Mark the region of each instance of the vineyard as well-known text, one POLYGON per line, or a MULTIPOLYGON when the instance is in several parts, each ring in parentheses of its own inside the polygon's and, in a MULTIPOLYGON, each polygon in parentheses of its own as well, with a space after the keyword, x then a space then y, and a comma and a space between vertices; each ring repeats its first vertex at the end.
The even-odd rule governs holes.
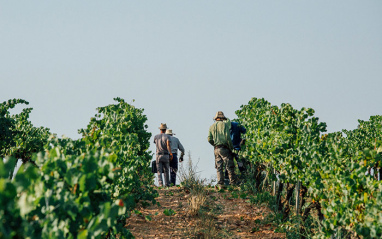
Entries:
MULTIPOLYGON (((146 117, 141 109, 136 108, 119 98, 115 98, 115 104, 97 108, 98 113, 92 118, 86 128, 80 129, 81 139, 59 138, 44 127, 36 128, 29 120, 30 108, 23 109, 21 113, 13 115, 9 112, 19 104, 29 105, 27 101, 19 99, 10 100, 0 104, 0 156, 5 160, 0 160, 0 238, 134 238, 125 225, 137 207, 157 204, 158 192, 154 189, 153 178, 150 168, 152 154, 149 149, 151 133, 147 132, 146 117), (13 178, 13 174, 18 158, 24 163, 13 178)), ((373 116, 367 121, 360 121, 357 129, 326 134, 326 124, 314 116, 314 110, 309 108, 295 109, 288 103, 278 107, 263 99, 253 98, 236 112, 238 122, 247 128, 246 142, 239 156, 246 160, 248 171, 242 178, 241 190, 254 201, 262 195, 270 195, 270 200, 274 201, 274 210, 282 216, 281 221, 285 222, 294 218, 296 222, 291 226, 297 237, 330 238, 382 238, 382 187, 379 170, 382 158, 382 116, 373 116)))
POLYGON ((294 109, 290 104, 282 104, 281 107, 273 106, 265 100, 253 98, 249 103, 236 112, 238 119, 247 129, 247 140, 243 155, 256 169, 255 176, 258 189, 262 188, 260 178, 265 170, 270 181, 276 181, 279 177, 279 185, 273 184, 273 191, 277 201, 278 210, 283 212, 285 218, 291 213, 290 203, 295 187, 297 192, 295 214, 301 216, 302 223, 311 217, 312 208, 317 211, 316 215, 319 219, 319 229, 315 228, 313 233, 315 238, 327 238, 335 235, 336 238, 382 238, 382 183, 378 179, 377 173, 371 176, 370 170, 380 168, 382 156, 382 116, 372 116, 369 121, 359 121, 359 126, 356 130, 324 134, 327 125, 314 116, 314 110, 303 108, 299 110, 294 109), (281 195, 285 195, 283 201, 281 195))
POLYGON ((1 135, 1 155, 6 162, 0 161, 0 200, 1 204, 0 215, 2 222, 0 226, 0 238, 116 238, 131 238, 132 236, 124 226, 124 220, 132 209, 140 202, 146 203, 150 202, 155 203, 156 193, 153 188, 153 179, 149 167, 151 156, 148 151, 149 141, 151 134, 147 132, 145 123, 147 119, 142 110, 125 103, 122 99, 116 98, 116 104, 98 108, 98 113, 90 122, 86 129, 81 129, 82 138, 78 140, 73 140, 66 138, 61 139, 49 134, 49 129, 43 128, 34 128, 28 119, 31 108, 25 109, 18 115, 10 115, 9 110, 13 108, 20 103, 29 104, 22 100, 11 100, 0 105, 1 135), (20 158, 24 163, 14 179, 10 180, 16 162, 15 158, 20 158))

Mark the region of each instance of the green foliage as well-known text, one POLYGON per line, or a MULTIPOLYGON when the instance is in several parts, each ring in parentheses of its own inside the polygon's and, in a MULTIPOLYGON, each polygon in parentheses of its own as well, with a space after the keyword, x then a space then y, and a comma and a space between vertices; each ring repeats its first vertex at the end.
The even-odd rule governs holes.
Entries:
POLYGON ((26 202, 33 202, 37 207, 25 212, 27 219, 31 221, 35 220, 34 226, 32 232, 35 238, 74 238, 82 236, 89 238, 95 238, 104 237, 108 234, 118 233, 127 234, 126 230, 123 229, 123 225, 118 224, 117 219, 121 216, 125 214, 126 210, 123 200, 117 200, 113 201, 111 197, 112 190, 111 186, 118 172, 113 171, 115 167, 111 161, 110 156, 101 151, 90 151, 85 154, 79 155, 65 155, 60 152, 61 147, 53 148, 48 153, 41 153, 35 156, 35 160, 41 169, 41 176, 33 181, 33 187, 30 187, 27 195, 21 199, 26 202))
POLYGON ((10 110, 19 104, 30 104, 26 101, 21 99, 12 99, 4 102, 0 104, 0 157, 3 158, 7 156, 11 156, 17 159, 22 159, 24 163, 30 161, 33 154, 42 150, 50 134, 48 128, 41 127, 37 128, 28 120, 32 108, 24 108, 19 114, 11 115, 10 110))
POLYGON ((283 181, 294 183, 298 181, 305 181, 305 175, 301 168, 305 168, 310 162, 320 144, 320 134, 326 131, 326 123, 318 123, 318 118, 313 116, 315 110, 303 108, 299 110, 294 109, 290 104, 282 104, 280 108, 276 106, 271 106, 271 104, 263 99, 259 99, 253 98, 249 103, 236 112, 238 119, 247 129, 246 137, 247 139, 246 145, 243 150, 243 156, 247 158, 254 164, 260 164, 264 165, 268 168, 273 167, 280 173, 283 181))
POLYGON ((121 173, 113 185, 113 197, 122 197, 129 202, 129 209, 134 208, 136 203, 141 200, 150 200, 155 203, 154 197, 155 193, 153 186, 153 177, 149 167, 150 162, 152 157, 148 151, 151 134, 146 131, 147 127, 145 123, 147 119, 143 113, 143 109, 138 109, 133 106, 126 103, 123 99, 115 98, 118 103, 98 108, 98 112, 94 118, 92 118, 86 129, 78 130, 83 136, 82 141, 85 143, 88 150, 97 149, 109 149, 112 153, 112 160, 117 166, 121 168, 121 173))
POLYGON ((369 175, 365 175, 371 167, 381 165, 382 155, 378 152, 382 150, 381 116, 372 116, 369 121, 360 121, 360 127, 352 131, 344 131, 348 137, 344 137, 339 133, 331 134, 325 139, 323 143, 327 149, 327 153, 321 159, 326 163, 320 167, 317 165, 314 169, 322 176, 316 180, 315 186, 310 189, 312 193, 321 203, 325 217, 323 224, 323 230, 325 235, 349 233, 355 233, 370 238, 380 238, 382 234, 382 183, 369 175))
POLYGON ((253 204, 260 205, 264 203, 268 204, 269 207, 273 207, 274 204, 275 206, 275 197, 271 195, 270 194, 269 192, 265 191, 266 192, 258 193, 250 197, 250 202, 253 204))
MULTIPOLYGON (((369 175, 365 175, 371 167, 381 166, 382 136, 382 116, 372 116, 369 121, 360 121, 358 129, 323 135, 326 129, 326 123, 319 123, 317 116, 313 118, 314 110, 304 108, 295 111, 290 104, 282 104, 281 107, 273 106, 263 99, 253 98, 249 103, 236 112, 238 119, 247 129, 247 140, 246 145, 243 149, 243 155, 255 165, 262 165, 272 173, 271 169, 276 169, 280 174, 281 181, 292 183, 299 181, 308 188, 308 196, 314 201, 320 202, 325 219, 321 222, 320 231, 314 235, 318 238, 326 238, 336 233, 355 234, 368 238, 380 238, 382 234, 382 183, 369 175)), ((255 197, 254 201, 262 201, 262 198, 255 197)))
POLYGON ((342 130, 346 135, 348 145, 347 149, 351 152, 348 153, 354 155, 357 151, 362 150, 367 148, 370 149, 377 149, 377 140, 381 140, 382 130, 382 116, 371 116, 369 121, 358 120, 359 124, 358 128, 354 130, 342 130))
POLYGON ((0 159, 0 218, 1 221, 0 226, 0 238, 24 238, 29 234, 25 233, 28 231, 29 225, 25 219, 22 214, 23 209, 27 208, 31 204, 20 204, 18 200, 18 194, 23 194, 30 185, 30 179, 36 178, 38 175, 38 170, 34 167, 27 167, 24 172, 17 175, 12 182, 9 178, 9 172, 13 169, 16 162, 14 158, 9 157, 5 159, 5 163, 0 159))
POLYGON ((167 216, 171 216, 176 214, 176 212, 172 209, 165 209, 163 213, 167 216))
POLYGON ((119 172, 112 163, 110 154, 99 151, 91 151, 81 155, 65 155, 60 152, 66 145, 59 147, 54 147, 49 152, 36 154, 33 159, 41 169, 40 171, 34 166, 28 167, 26 171, 18 173, 13 182, 6 178, 8 165, 13 163, 9 160, 6 164, 0 163, 0 198, 1 203, 2 226, 0 232, 3 238, 25 237, 38 238, 104 238, 119 235, 119 238, 130 238, 131 234, 124 228, 124 222, 118 220, 127 213, 125 203, 122 199, 112 200, 112 185, 119 172))
POLYGON ((8 156, 6 162, 0 161, 0 216, 1 220, 0 231, 0 238, 132 238, 131 234, 124 228, 125 218, 138 202, 148 200, 154 203, 156 194, 152 187, 153 181, 149 165, 151 155, 148 151, 150 134, 146 130, 146 118, 143 114, 143 110, 134 107, 117 98, 118 104, 99 108, 96 118, 92 118, 88 128, 79 131, 83 134, 83 139, 75 140, 50 136, 47 128, 35 128, 28 119, 32 109, 28 108, 16 115, 12 115, 8 112, 18 104, 29 104, 23 100, 11 100, 0 105, 0 157, 8 156), (9 177, 17 161, 13 157, 33 162, 36 166, 23 166, 12 182, 9 177))

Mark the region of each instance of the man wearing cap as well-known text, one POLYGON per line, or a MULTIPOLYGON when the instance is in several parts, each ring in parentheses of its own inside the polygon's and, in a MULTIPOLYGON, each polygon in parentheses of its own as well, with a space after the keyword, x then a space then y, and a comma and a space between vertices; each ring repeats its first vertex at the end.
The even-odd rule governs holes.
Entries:
POLYGON ((171 144, 171 140, 169 135, 165 134, 167 128, 166 124, 161 123, 160 128, 159 126, 160 132, 160 134, 156 135, 154 138, 154 142, 156 145, 156 159, 158 179, 158 183, 161 188, 163 186, 162 173, 163 171, 164 173, 164 178, 165 186, 170 186, 169 177, 169 163, 172 158, 171 144))
POLYGON ((214 124, 210 126, 208 136, 208 142, 214 146, 215 162, 215 167, 217 170, 217 185, 224 186, 224 164, 228 172, 229 179, 231 185, 237 184, 236 176, 234 171, 235 167, 232 154, 233 146, 230 134, 231 121, 225 117, 222 111, 218 111, 213 119, 215 120, 214 124))
POLYGON ((171 184, 175 186, 176 184, 176 174, 178 170, 178 156, 177 158, 178 148, 181 152, 181 156, 180 154, 179 162, 182 162, 185 151, 184 147, 183 146, 180 142, 179 139, 172 135, 175 135, 172 131, 171 129, 167 129, 166 132, 166 134, 170 136, 171 143, 171 147, 173 158, 170 162, 170 180, 171 184))

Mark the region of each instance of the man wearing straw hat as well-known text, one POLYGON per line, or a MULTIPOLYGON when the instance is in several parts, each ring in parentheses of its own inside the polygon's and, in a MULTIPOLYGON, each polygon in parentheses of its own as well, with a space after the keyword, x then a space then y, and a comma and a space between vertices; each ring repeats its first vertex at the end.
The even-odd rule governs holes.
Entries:
POLYGON ((167 128, 166 124, 162 123, 161 124, 159 128, 160 130, 160 134, 156 135, 154 138, 154 142, 156 145, 156 159, 158 179, 158 183, 161 188, 163 186, 162 173, 163 171, 164 173, 164 180, 165 186, 170 186, 169 177, 169 163, 172 158, 171 144, 171 140, 169 135, 165 134, 167 128))
POLYGON ((230 182, 230 185, 236 185, 237 181, 236 176, 234 172, 235 167, 232 154, 233 146, 232 141, 230 135, 231 121, 227 119, 224 115, 222 111, 218 111, 213 119, 215 120, 214 124, 210 126, 208 136, 208 142, 214 147, 215 161, 215 167, 217 170, 217 185, 223 187, 224 187, 224 164, 227 170, 230 182))
POLYGON ((176 174, 178 170, 178 156, 177 158, 178 148, 181 152, 181 155, 179 159, 179 163, 183 161, 183 157, 185 153, 185 150, 183 146, 180 142, 179 139, 172 135, 175 135, 172 131, 171 129, 167 129, 166 132, 167 135, 170 135, 171 145, 171 147, 173 158, 170 162, 170 180, 171 184, 175 186, 176 184, 176 174))

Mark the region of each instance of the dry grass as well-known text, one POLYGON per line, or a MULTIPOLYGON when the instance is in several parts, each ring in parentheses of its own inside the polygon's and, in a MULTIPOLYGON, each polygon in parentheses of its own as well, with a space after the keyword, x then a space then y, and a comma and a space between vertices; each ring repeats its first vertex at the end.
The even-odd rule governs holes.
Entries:
POLYGON ((215 225, 215 216, 214 214, 203 209, 207 201, 207 188, 212 183, 207 183, 207 179, 201 179, 197 170, 197 165, 194 165, 191 156, 190 151, 188 154, 188 161, 186 167, 181 167, 179 171, 179 176, 182 188, 189 194, 187 197, 188 208, 187 211, 188 216, 192 217, 196 217, 197 222, 195 226, 190 228, 187 234, 193 238, 220 238, 218 230, 215 225))
POLYGON ((198 171, 197 162, 194 166, 191 156, 191 155, 190 151, 188 154, 188 158, 187 163, 185 167, 181 164, 178 172, 178 176, 179 178, 181 187, 185 189, 187 191, 191 191, 189 192, 198 194, 198 191, 204 191, 205 186, 208 185, 207 180, 205 179, 201 179, 201 178, 198 171))
POLYGON ((188 202, 189 208, 188 214, 191 216, 194 216, 199 215, 201 208, 205 203, 206 201, 206 194, 201 192, 199 192, 199 193, 188 198, 188 202))
POLYGON ((181 167, 180 166, 179 175, 181 186, 189 195, 187 196, 189 208, 188 213, 191 216, 195 216, 200 214, 200 209, 205 203, 207 198, 206 191, 206 180, 200 178, 199 173, 197 170, 197 165, 194 165, 192 161, 190 152, 189 151, 188 156, 187 168, 181 167))

